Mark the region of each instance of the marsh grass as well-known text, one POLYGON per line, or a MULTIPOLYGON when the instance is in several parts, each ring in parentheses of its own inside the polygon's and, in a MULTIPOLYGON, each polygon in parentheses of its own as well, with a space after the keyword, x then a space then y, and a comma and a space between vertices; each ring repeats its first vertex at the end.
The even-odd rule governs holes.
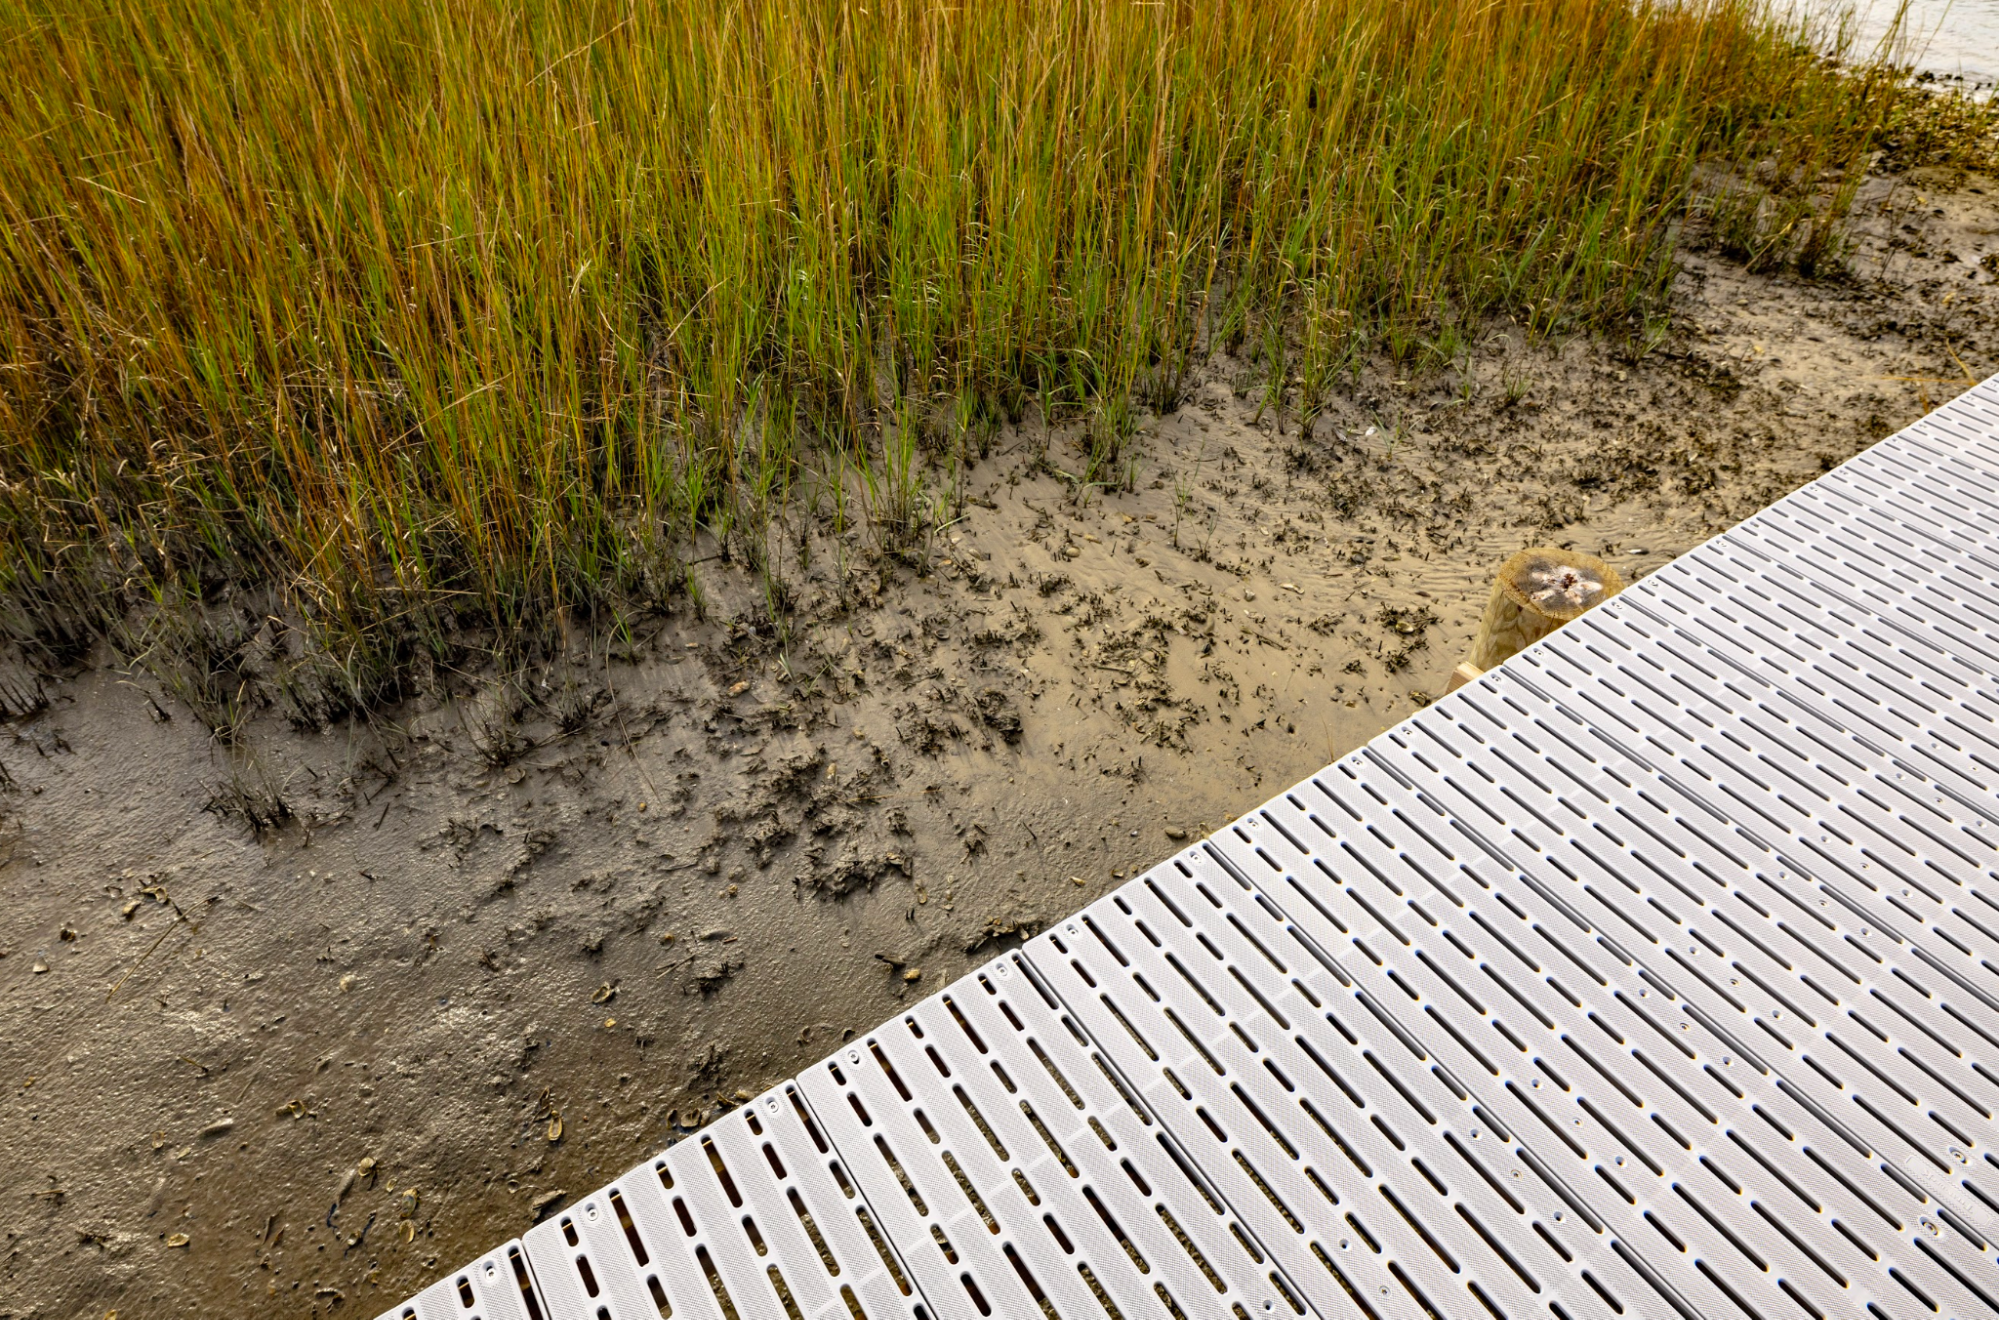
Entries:
POLYGON ((0 0, 0 552, 17 631, 56 651, 85 647, 137 604, 211 601, 230 582, 264 582, 333 656, 356 702, 406 653, 466 626, 532 636, 605 611, 656 608, 690 586, 689 562, 711 551, 769 558, 764 533, 813 473, 821 516, 905 554, 951 513, 953 481, 1002 423, 1035 410, 1081 438, 1061 467, 1081 485, 1122 481, 1138 409, 1170 409, 1203 353, 1239 349, 1265 373, 1265 402, 1311 410, 1370 353, 1414 367, 1449 361, 1472 326, 1506 313, 1539 334, 1642 326, 1669 289, 1674 227, 1706 207, 1761 264, 1826 262, 1871 139, 1897 95, 1892 78, 1849 63, 1842 32, 1772 16, 1750 0, 1435 0, 1185 0, 1148 4, 1023 0, 949 6, 904 0, 482 1, 161 0, 54 4, 0 0))

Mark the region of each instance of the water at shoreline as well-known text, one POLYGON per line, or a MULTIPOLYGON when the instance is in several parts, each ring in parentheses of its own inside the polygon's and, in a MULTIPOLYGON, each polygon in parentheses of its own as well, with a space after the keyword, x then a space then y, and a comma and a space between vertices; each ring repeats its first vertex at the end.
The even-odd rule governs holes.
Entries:
MULTIPOLYGON (((1908 17, 1908 58, 1919 70, 1945 77, 1961 77, 1973 87, 1989 92, 1999 77, 1999 0, 1911 0, 1908 17)), ((1896 11, 1895 0, 1858 0, 1859 37, 1856 54, 1877 42, 1896 11)))

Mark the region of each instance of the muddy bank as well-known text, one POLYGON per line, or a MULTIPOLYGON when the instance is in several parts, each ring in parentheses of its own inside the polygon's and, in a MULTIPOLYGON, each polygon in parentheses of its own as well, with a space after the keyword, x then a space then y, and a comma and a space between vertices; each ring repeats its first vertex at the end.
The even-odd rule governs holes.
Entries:
POLYGON ((8 727, 0 899, 0 1064, 10 1136, 0 1147, 0 1316, 371 1314, 918 997, 1413 712, 1464 654, 1494 564, 1528 542, 1574 545, 1636 578, 1999 368, 1999 194, 1991 180, 1915 174, 1869 184, 1851 282, 1797 284, 1689 250, 1672 323, 1652 344, 1530 343, 1502 324, 1453 363, 1408 374, 1379 363, 1342 388, 1307 430, 1290 404, 1261 398, 1259 366, 1217 354, 1197 375, 1181 408, 1143 423, 1132 491, 1074 488, 1074 436, 1028 422, 1000 433, 966 479, 963 518, 896 558, 819 529, 790 547, 775 621, 767 583, 717 560, 697 568, 704 606, 646 622, 633 636, 577 638, 568 657, 509 679, 438 673, 426 699, 318 734, 292 732, 278 706, 250 710, 242 736, 225 744, 149 671, 103 662, 76 675, 8 678, 18 717, 8 727))

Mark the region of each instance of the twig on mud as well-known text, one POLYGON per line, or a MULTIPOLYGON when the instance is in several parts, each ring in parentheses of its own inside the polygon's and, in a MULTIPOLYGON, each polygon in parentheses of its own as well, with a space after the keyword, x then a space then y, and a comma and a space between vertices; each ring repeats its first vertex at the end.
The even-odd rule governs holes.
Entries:
POLYGON ((176 919, 157 938, 107 994, 106 1003, 110 1001, 122 987, 159 946, 178 926, 184 923, 188 924, 192 930, 198 933, 199 926, 191 921, 176 907, 176 919))
POLYGON ((632 761, 646 787, 648 793, 652 799, 657 800, 659 795, 636 753, 623 717, 622 709, 617 696, 611 675, 609 646, 605 652, 605 670, 607 691, 610 695, 613 711, 618 723, 625 750, 632 761))
POLYGON ((1945 351, 1963 374, 1967 385, 1976 385, 1978 380, 1947 341, 1944 345, 1945 351))

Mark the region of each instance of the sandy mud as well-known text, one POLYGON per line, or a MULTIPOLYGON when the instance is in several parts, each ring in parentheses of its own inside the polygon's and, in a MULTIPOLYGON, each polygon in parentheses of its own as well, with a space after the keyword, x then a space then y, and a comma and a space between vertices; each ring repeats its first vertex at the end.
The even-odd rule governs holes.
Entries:
MULTIPOLYGON (((1452 363, 1409 374, 1377 363, 1303 430, 1293 402, 1262 398, 1263 368, 1218 354, 1197 373, 1182 407, 1142 424, 1131 490, 1075 489, 1076 435, 1029 419, 999 432, 965 479, 962 518, 897 557, 820 526, 788 550, 775 623, 767 582, 719 559, 696 567, 703 599, 622 638, 578 637, 567 656, 508 679, 439 671, 421 700, 319 733, 296 733, 273 703, 225 742, 150 670, 111 658, 68 675, 9 672, 0 837, 0 1317, 371 1315, 765 1086, 1405 717, 1440 690, 1467 646, 1494 566, 1523 544, 1573 545, 1637 578, 1999 369, 1999 186, 1918 173, 1870 183, 1851 280, 1802 284, 1689 250, 1671 325, 1651 346, 1578 341, 1534 345, 1502 323, 1452 363)), ((251 619, 238 662, 248 674, 283 630, 251 619)))

